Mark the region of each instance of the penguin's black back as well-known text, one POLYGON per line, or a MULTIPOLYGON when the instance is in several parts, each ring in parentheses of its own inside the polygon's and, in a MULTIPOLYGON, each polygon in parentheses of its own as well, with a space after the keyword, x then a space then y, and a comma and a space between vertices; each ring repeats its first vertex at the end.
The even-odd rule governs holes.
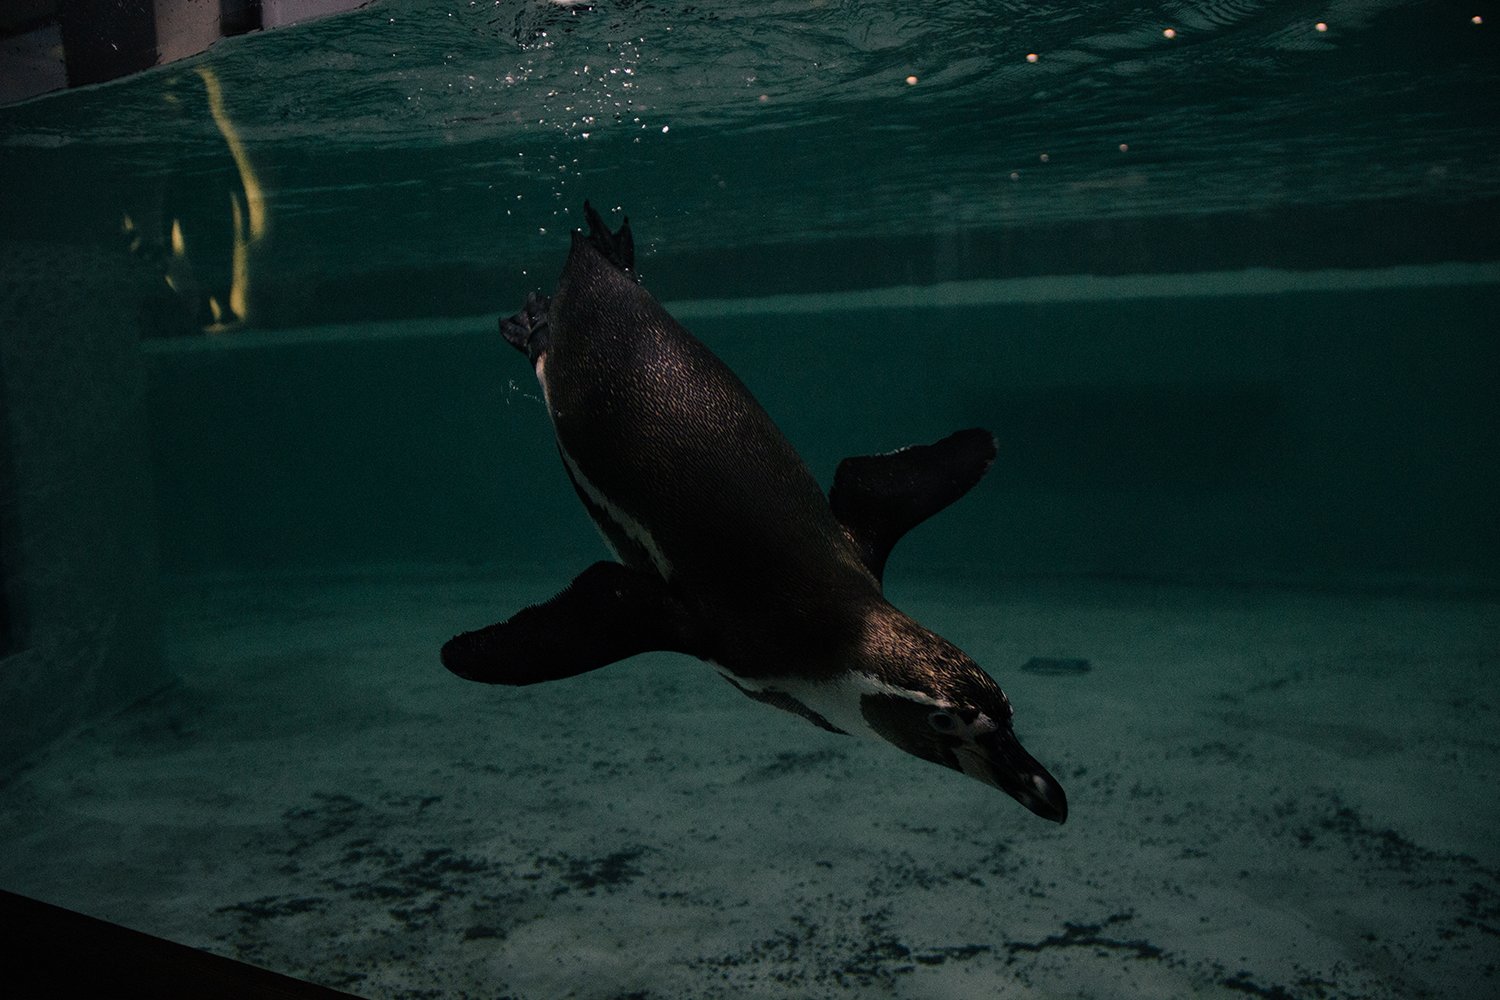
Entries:
POLYGON ((575 232, 571 252, 548 311, 549 336, 544 378, 559 445, 595 490, 648 531, 669 567, 668 584, 714 633, 712 646, 723 651, 720 662, 748 678, 798 665, 821 674, 836 671, 828 651, 849 648, 862 602, 879 601, 879 588, 803 460, 733 372, 581 234, 575 232), (767 621, 788 623, 778 634, 767 634, 767 621))

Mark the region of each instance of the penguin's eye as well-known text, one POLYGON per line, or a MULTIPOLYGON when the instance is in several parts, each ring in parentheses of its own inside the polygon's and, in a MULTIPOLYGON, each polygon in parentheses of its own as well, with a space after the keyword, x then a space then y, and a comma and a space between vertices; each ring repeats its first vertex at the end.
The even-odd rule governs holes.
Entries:
POLYGON ((931 713, 928 717, 929 726, 940 732, 950 732, 957 727, 958 721, 953 715, 945 711, 939 710, 931 713))

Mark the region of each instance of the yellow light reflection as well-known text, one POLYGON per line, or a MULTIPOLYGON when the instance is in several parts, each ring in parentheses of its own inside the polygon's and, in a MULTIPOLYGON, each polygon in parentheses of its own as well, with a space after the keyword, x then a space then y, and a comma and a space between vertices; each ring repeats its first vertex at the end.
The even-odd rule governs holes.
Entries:
POLYGON ((143 241, 143 236, 136 233, 137 229, 136 224, 131 216, 128 212, 123 214, 121 230, 125 235, 135 234, 132 239, 130 245, 131 252, 137 252, 143 241))
POLYGON ((229 302, 230 317, 220 320, 221 312, 217 303, 211 303, 216 322, 208 332, 226 330, 234 320, 248 321, 251 249, 267 232, 267 220, 264 193, 243 142, 225 109, 221 84, 211 67, 203 66, 195 70, 204 82, 211 114, 225 139, 238 170, 244 194, 243 205, 235 192, 230 195, 234 226, 233 278, 229 302))
POLYGON ((230 197, 235 237, 233 251, 233 277, 229 305, 232 312, 240 318, 246 317, 248 308, 247 295, 249 280, 249 244, 254 237, 247 239, 245 234, 244 219, 245 214, 241 209, 239 200, 232 191, 230 197))

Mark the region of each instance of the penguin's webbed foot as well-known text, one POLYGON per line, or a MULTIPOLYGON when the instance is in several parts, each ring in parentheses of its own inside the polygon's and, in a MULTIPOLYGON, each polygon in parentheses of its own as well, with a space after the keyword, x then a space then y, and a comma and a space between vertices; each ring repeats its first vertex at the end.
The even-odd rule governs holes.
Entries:
POLYGON ((590 229, 587 239, 591 246, 609 261, 635 280, 633 237, 630 230, 628 217, 623 218, 619 231, 611 232, 598 213, 586 199, 584 206, 585 217, 590 229))
POLYGON ((533 364, 548 347, 550 330, 548 316, 551 299, 533 292, 528 294, 524 308, 512 317, 499 319, 499 331, 509 344, 526 355, 533 364))

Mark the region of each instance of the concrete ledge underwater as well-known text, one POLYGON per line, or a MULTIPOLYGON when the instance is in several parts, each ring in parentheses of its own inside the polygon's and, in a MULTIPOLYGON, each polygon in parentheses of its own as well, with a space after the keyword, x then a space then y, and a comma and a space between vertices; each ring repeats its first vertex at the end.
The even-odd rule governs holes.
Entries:
MULTIPOLYGON (((829 295, 667 303, 745 382, 826 485, 840 459, 938 439, 961 427, 988 427, 1001 441, 996 467, 968 497, 903 540, 895 555, 910 570, 1316 584, 1321 581, 1451 582, 1454 592, 1485 592, 1500 582, 1500 343, 1491 332, 1500 297, 1496 265, 1448 265, 1347 272, 1239 272, 1165 277, 1024 279, 829 295)), ((490 316, 239 333, 152 344, 144 355, 164 571, 178 576, 400 563, 592 562, 604 552, 558 465, 551 429, 528 365, 498 336, 490 316)))
MULTIPOLYGON (((788 294, 746 298, 674 300, 663 304, 677 318, 828 313, 874 309, 965 307, 1024 303, 1089 302, 1136 299, 1265 295, 1300 292, 1344 292, 1385 289, 1458 287, 1500 283, 1500 262, 1394 266, 1382 268, 1296 271, 1262 268, 1195 273, 1131 275, 1071 275, 1006 279, 981 279, 841 292, 788 294)), ((253 348, 291 344, 494 333, 501 312, 461 317, 374 321, 267 330, 252 329, 197 337, 152 338, 142 342, 142 350, 151 353, 253 348)))

